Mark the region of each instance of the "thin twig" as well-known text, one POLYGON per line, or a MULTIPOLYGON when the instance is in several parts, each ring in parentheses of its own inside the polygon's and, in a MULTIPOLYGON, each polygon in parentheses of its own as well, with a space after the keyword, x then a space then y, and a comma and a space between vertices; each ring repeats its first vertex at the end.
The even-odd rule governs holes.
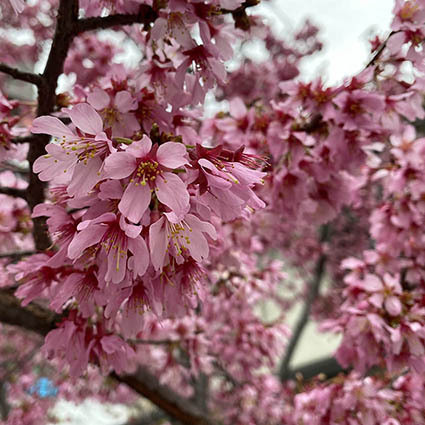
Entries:
MULTIPOLYGON (((147 27, 154 22, 159 17, 155 9, 147 5, 140 5, 138 14, 115 14, 103 17, 94 17, 79 19, 74 28, 74 34, 77 35, 83 32, 111 28, 119 26, 138 24, 142 24, 147 27)), ((259 0, 246 0, 241 6, 234 10, 220 9, 221 14, 232 14, 235 20, 240 19, 241 16, 246 16, 245 12, 247 8, 255 6, 259 4, 259 0)))
POLYGON ((330 357, 319 359, 307 364, 289 371, 283 380, 299 379, 297 378, 300 377, 304 380, 308 380, 312 379, 317 376, 320 375, 326 379, 330 379, 336 376, 341 373, 348 373, 351 369, 345 369, 341 367, 334 357, 330 357))
POLYGON ((74 34, 76 35, 86 31, 90 31, 102 29, 106 29, 118 26, 132 25, 137 23, 147 25, 154 22, 158 16, 156 12, 149 6, 145 5, 141 5, 138 14, 115 14, 103 17, 94 17, 79 19, 76 24, 74 30, 74 34))
POLYGON ((18 80, 19 80, 33 84, 39 87, 43 84, 43 80, 41 76, 41 75, 29 72, 25 72, 9 66, 5 64, 1 63, 0 64, 0 72, 2 72, 18 80))
POLYGON ((0 259, 6 258, 17 259, 27 256, 33 255, 37 253, 37 251, 29 250, 25 251, 15 252, 1 253, 0 254, 0 259))
POLYGON ((178 343, 180 343, 180 340, 171 340, 167 339, 163 340, 157 340, 139 339, 133 339, 128 341, 131 343, 137 344, 156 345, 170 345, 178 343))
POLYGON ((15 188, 3 187, 0 186, 0 194, 2 194, 14 197, 21 198, 26 200, 26 190, 19 189, 15 188))
POLYGON ((0 166, 0 171, 7 170, 20 174, 24 175, 28 175, 29 173, 29 169, 25 167, 20 166, 8 161, 4 161, 6 162, 2 162, 0 166))
MULTIPOLYGON (((308 321, 312 305, 319 294, 320 285, 322 281, 325 271, 326 255, 322 253, 316 263, 313 280, 310 282, 308 294, 301 314, 296 325, 288 345, 280 367, 279 376, 282 381, 286 379, 288 375, 290 362, 301 336, 308 321)), ((324 225, 321 229, 320 234, 320 242, 324 243, 328 236, 328 226, 324 225)))
POLYGON ((380 46, 375 53, 372 58, 368 63, 365 68, 367 68, 375 64, 375 63, 379 58, 383 52, 387 44, 387 43, 391 36, 399 32, 400 31, 391 31, 391 32, 385 40, 380 46))
POLYGON ((31 143, 36 141, 37 140, 36 136, 32 135, 27 135, 29 136, 17 137, 13 137, 15 138, 11 139, 11 142, 16 144, 31 143))

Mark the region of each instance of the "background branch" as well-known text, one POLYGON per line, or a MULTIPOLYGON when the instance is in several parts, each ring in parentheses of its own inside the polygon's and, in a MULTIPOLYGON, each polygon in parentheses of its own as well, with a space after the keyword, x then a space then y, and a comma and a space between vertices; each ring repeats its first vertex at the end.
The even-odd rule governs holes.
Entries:
POLYGON ((27 251, 20 251, 14 252, 0 253, 0 259, 4 258, 17 259, 27 256, 33 255, 37 253, 36 251, 29 250, 27 251))
MULTIPOLYGON (((145 397, 161 409, 168 415, 172 416, 183 423, 189 425, 213 425, 214 423, 211 419, 201 413, 195 405, 188 400, 182 397, 166 386, 159 383, 157 377, 152 374, 144 367, 140 367, 135 374, 121 376, 111 372, 110 376, 119 381, 126 384, 139 394, 145 397)), ((54 329, 63 317, 31 302, 27 307, 22 307, 19 300, 13 295, 13 291, 9 289, 0 289, 0 322, 21 327, 45 336, 50 331, 54 329)))
POLYGON ((341 373, 346 373, 350 370, 342 368, 335 358, 331 357, 326 357, 307 364, 289 371, 286 375, 283 380, 297 379, 301 376, 303 380, 309 380, 319 375, 323 375, 324 379, 329 379, 334 377, 341 373))
POLYGON ((131 25, 137 23, 147 25, 154 22, 158 16, 151 6, 141 5, 138 14, 115 14, 103 17, 93 17, 81 19, 78 20, 74 29, 74 34, 76 35, 86 31, 90 31, 102 29, 106 29, 118 26, 131 25))
MULTIPOLYGON (((43 83, 39 88, 38 99, 37 116, 47 115, 54 111, 56 104, 56 90, 58 78, 63 71, 63 66, 74 36, 74 28, 78 18, 78 0, 60 0, 57 17, 55 33, 53 39, 46 66, 42 75, 43 83)), ((29 184, 27 192, 27 200, 31 210, 38 204, 44 202, 45 198, 44 192, 46 185, 40 181, 36 174, 30 171, 29 177, 29 184)), ((51 244, 44 217, 38 217, 33 219, 34 226, 33 233, 35 245, 37 250, 43 250, 48 248, 51 244)), ((30 143, 27 157, 31 170, 36 159, 45 154, 45 147, 50 139, 49 135, 34 135, 34 143, 30 143)))
MULTIPOLYGON (((304 307, 293 332, 280 367, 279 376, 282 381, 287 379, 289 371, 289 365, 297 345, 308 321, 312 305, 319 294, 320 285, 324 276, 326 260, 325 254, 321 254, 316 263, 313 280, 310 282, 307 298, 304 304, 304 307)), ((320 242, 322 243, 328 239, 328 225, 323 225, 320 230, 320 242)))
POLYGON ((15 188, 4 187, 0 186, 0 194, 2 194, 10 196, 19 198, 26 199, 26 190, 19 189, 15 188))
POLYGON ((2 63, 0 63, 0 72, 4 73, 18 80, 33 84, 37 86, 41 86, 43 84, 43 80, 41 76, 41 75, 28 72, 21 71, 15 68, 14 68, 2 63))

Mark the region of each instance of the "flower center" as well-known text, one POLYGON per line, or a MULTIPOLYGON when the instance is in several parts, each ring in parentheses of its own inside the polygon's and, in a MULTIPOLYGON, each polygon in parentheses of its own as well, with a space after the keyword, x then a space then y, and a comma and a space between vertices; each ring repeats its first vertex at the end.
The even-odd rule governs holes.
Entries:
POLYGON ((404 5, 400 12, 400 17, 403 21, 411 19, 417 10, 418 9, 418 5, 413 1, 409 1, 404 4, 404 5))
POLYGON ((157 162, 153 160, 147 160, 140 162, 135 172, 133 177, 130 182, 135 182, 136 186, 140 185, 144 186, 149 182, 153 183, 156 179, 158 175, 162 173, 157 162))
POLYGON ((174 250, 176 251, 177 255, 181 255, 184 251, 188 249, 188 245, 190 245, 190 234, 187 232, 192 232, 192 228, 184 221, 175 224, 173 223, 168 223, 167 234, 169 240, 167 250, 171 247, 169 246, 172 245, 174 250))

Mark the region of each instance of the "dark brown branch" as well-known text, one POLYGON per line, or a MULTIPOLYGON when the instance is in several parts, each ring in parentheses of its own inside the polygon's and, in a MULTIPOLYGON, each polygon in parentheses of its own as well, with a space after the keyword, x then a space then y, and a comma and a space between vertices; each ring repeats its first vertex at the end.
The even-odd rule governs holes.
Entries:
MULTIPOLYGON (((320 286, 325 272, 326 256, 322 253, 316 263, 313 280, 310 282, 308 294, 301 314, 293 332, 280 367, 279 376, 282 381, 288 378, 287 377, 289 372, 289 367, 293 354, 308 321, 311 309, 312 306, 319 293, 320 286)), ((321 229, 320 233, 320 242, 327 240, 328 234, 328 226, 324 225, 321 229)))
POLYGON ((146 413, 139 416, 135 418, 131 418, 127 423, 126 425, 158 425, 164 422, 164 421, 169 418, 165 415, 165 413, 159 410, 155 410, 147 414, 146 413))
MULTIPOLYGON (((157 12, 152 7, 145 5, 141 5, 137 14, 115 14, 103 17, 94 17, 79 19, 74 29, 75 36, 83 32, 129 25, 138 24, 142 24, 148 28, 151 23, 155 22, 158 16, 157 12)), ((259 4, 259 0, 246 0, 239 8, 232 10, 222 9, 220 13, 227 14, 232 14, 237 25, 241 19, 246 17, 246 9, 255 6, 259 4)))
POLYGON ((347 373, 349 370, 342 368, 336 360, 332 357, 320 359, 297 368, 289 371, 284 379, 285 380, 296 379, 300 377, 304 380, 309 380, 319 375, 326 379, 329 379, 334 377, 341 373, 347 373))
POLYGON ((10 406, 7 401, 7 391, 6 382, 0 381, 0 417, 4 422, 7 418, 9 414, 10 410, 10 406))
POLYGON ((1 163, 0 167, 0 171, 7 170, 9 170, 15 173, 21 174, 27 176, 29 173, 29 169, 21 166, 19 166, 8 161, 4 161, 6 162, 1 163))
POLYGON ((33 84, 37 86, 41 86, 43 82, 41 75, 28 72, 21 71, 15 68, 14 68, 2 63, 0 63, 0 72, 2 72, 18 80, 33 84))
POLYGON ((147 25, 154 22, 158 15, 150 6, 145 5, 141 5, 138 14, 116 14, 103 17, 93 17, 78 20, 74 29, 75 36, 76 35, 86 31, 90 31, 102 29, 106 29, 118 26, 132 25, 137 23, 147 25))
POLYGON ((36 251, 22 251, 20 252, 14 252, 4 253, 0 253, 0 259, 5 258, 18 259, 27 256, 33 255, 37 253, 36 251))
POLYGON ((387 43, 391 36, 399 32, 400 31, 391 31, 391 32, 385 40, 380 46, 375 53, 372 58, 368 63, 365 68, 375 65, 376 62, 379 58, 383 52, 387 44, 387 43))
POLYGON ((157 340, 139 339, 135 339, 128 341, 135 344, 155 345, 168 345, 177 344, 181 342, 182 341, 176 340, 171 340, 167 339, 163 340, 157 340))
MULTIPOLYGON (((65 60, 74 36, 74 30, 78 17, 78 0, 60 0, 57 18, 56 28, 46 66, 42 75, 43 83, 39 86, 37 116, 48 115, 54 111, 56 104, 56 90, 58 77, 62 73, 65 60)), ((29 184, 27 194, 27 199, 31 210, 38 204, 43 202, 45 198, 45 184, 40 181, 35 173, 30 172, 29 177, 29 184)), ((41 250, 47 249, 51 244, 45 222, 45 218, 38 217, 33 219, 34 226, 33 233, 36 249, 41 250)), ((27 158, 29 162, 31 170, 36 159, 45 154, 45 147, 51 138, 47 135, 34 135, 34 143, 30 143, 29 150, 27 158)))
POLYGON ((19 198, 26 199, 26 190, 19 189, 15 188, 3 187, 0 186, 0 194, 4 194, 10 196, 19 198))
POLYGON ((11 142, 16 144, 31 143, 36 141, 37 139, 35 135, 30 135, 28 136, 20 137, 16 137, 12 139, 11 138, 11 142))
POLYGON ((168 387, 159 383, 158 379, 145 368, 139 368, 135 374, 129 375, 119 376, 114 373, 111 375, 121 382, 125 383, 135 391, 148 399, 167 414, 175 418, 185 424, 192 425, 213 425, 212 420, 205 416, 190 402, 177 394, 168 387))
MULTIPOLYGON (((212 425, 215 423, 203 414, 189 401, 180 396, 168 387, 159 383, 157 378, 146 369, 141 366, 135 374, 122 376, 112 373, 110 376, 119 381, 126 384, 139 394, 145 397, 160 408, 168 415, 172 416, 183 423, 190 425, 212 425)), ((55 329, 56 325, 63 317, 32 303, 25 307, 22 307, 19 300, 13 295, 13 291, 9 289, 0 289, 0 322, 11 325, 15 325, 42 335, 46 335, 50 331, 55 329)))
POLYGON ((26 307, 22 307, 20 301, 13 295, 14 289, 0 289, 0 322, 21 327, 23 328, 45 336, 50 331, 55 328, 57 322, 61 321, 61 316, 58 315, 35 304, 31 304, 26 307))

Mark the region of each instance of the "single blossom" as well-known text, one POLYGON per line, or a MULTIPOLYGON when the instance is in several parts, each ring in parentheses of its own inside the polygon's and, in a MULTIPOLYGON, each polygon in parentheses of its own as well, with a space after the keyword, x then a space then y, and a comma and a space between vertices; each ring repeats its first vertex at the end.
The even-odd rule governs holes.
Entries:
POLYGON ((196 261, 201 262, 207 258, 209 253, 209 245, 204 233, 214 240, 217 238, 216 231, 213 225, 202 221, 193 214, 187 214, 183 220, 175 220, 176 217, 171 217, 171 214, 166 214, 149 227, 149 243, 152 261, 153 265, 156 270, 161 270, 167 262, 168 255, 173 256, 178 264, 183 263, 185 256, 190 256, 196 261), (171 222, 170 217, 175 219, 171 222))
POLYGON ((85 196, 101 179, 103 161, 108 154, 113 151, 112 143, 103 131, 103 123, 102 119, 92 106, 85 103, 75 105, 71 110, 66 111, 77 130, 72 130, 55 117, 47 116, 38 117, 33 122, 31 131, 36 134, 47 134, 53 136, 55 143, 51 143, 46 146, 47 154, 37 159, 33 167, 34 172, 38 173, 41 181, 53 181, 59 184, 68 183, 68 193, 72 196, 85 196))
POLYGON ((76 260, 81 257, 86 249, 92 247, 95 253, 102 249, 106 254, 107 258, 107 268, 105 280, 115 283, 121 282, 125 277, 128 266, 132 265, 132 270, 135 275, 141 276, 145 273, 149 263, 149 255, 146 244, 143 238, 140 234, 141 226, 132 225, 127 223, 122 215, 118 216, 113 213, 105 213, 95 219, 84 221, 77 226, 78 232, 74 237, 68 248, 68 257, 72 260, 76 260), (127 262, 129 250, 138 261, 127 262))
POLYGON ((118 205, 119 211, 128 219, 134 223, 138 223, 148 208, 154 193, 159 201, 171 209, 178 217, 182 217, 187 212, 189 205, 189 195, 185 184, 178 175, 171 172, 173 170, 183 166, 188 163, 186 156, 186 148, 182 143, 168 142, 161 145, 152 145, 150 138, 145 135, 140 141, 133 142, 124 152, 117 152, 109 156, 105 163, 105 176, 112 179, 122 179, 130 177, 121 200, 118 205))
POLYGON ((114 97, 112 97, 104 90, 97 88, 87 96, 88 103, 98 111, 102 117, 106 128, 111 128, 113 137, 121 136, 122 137, 131 137, 134 133, 140 129, 140 126, 133 112, 131 112, 137 109, 137 102, 128 91, 123 90, 116 93, 114 97))

